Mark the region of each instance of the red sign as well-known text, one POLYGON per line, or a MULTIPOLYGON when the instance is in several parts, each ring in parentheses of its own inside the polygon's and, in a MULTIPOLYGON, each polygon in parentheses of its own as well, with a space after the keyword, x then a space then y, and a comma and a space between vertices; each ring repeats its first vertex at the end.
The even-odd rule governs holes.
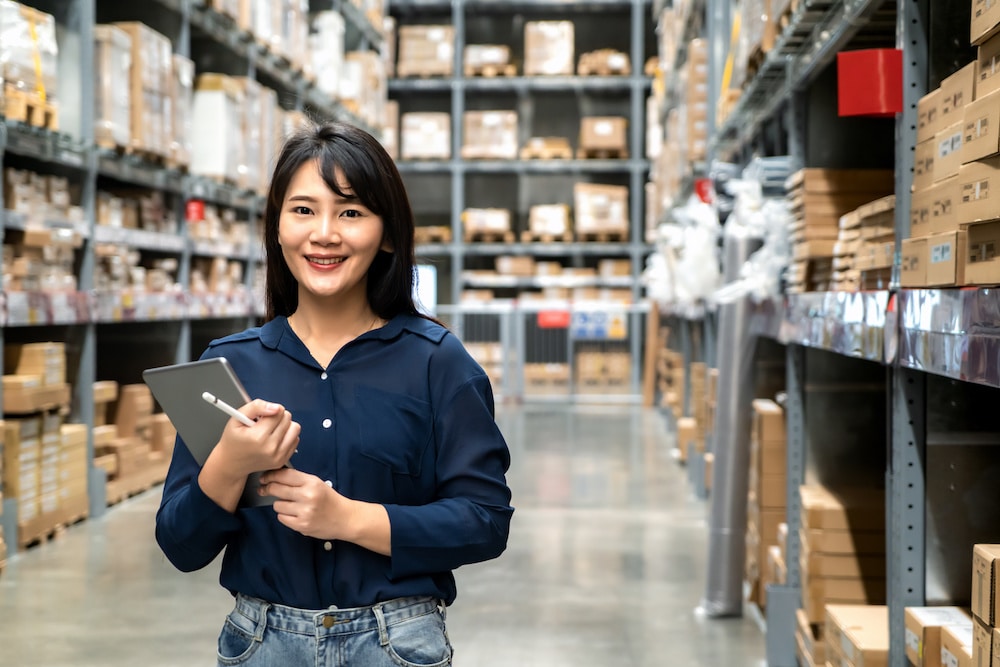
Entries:
POLYGON ((537 326, 541 329, 548 329, 569 328, 571 321, 571 315, 570 311, 556 310, 539 311, 537 318, 537 326))

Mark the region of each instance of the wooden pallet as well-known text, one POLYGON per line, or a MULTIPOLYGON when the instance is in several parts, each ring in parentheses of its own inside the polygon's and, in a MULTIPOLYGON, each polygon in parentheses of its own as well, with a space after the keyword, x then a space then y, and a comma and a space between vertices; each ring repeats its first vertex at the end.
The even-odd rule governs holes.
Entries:
POLYGON ((629 76, 631 72, 631 64, 627 54, 610 49, 604 49, 596 51, 585 53, 580 56, 576 73, 581 76, 629 76))
POLYGON ((767 53, 759 44, 750 53, 747 60, 746 74, 744 80, 744 87, 752 81, 765 61, 767 53))
POLYGON ((573 238, 572 232, 568 231, 558 235, 545 233, 536 233, 529 230, 521 231, 520 239, 522 243, 567 243, 572 242, 573 238))
POLYGON ((397 64, 397 74, 399 78, 431 79, 451 77, 451 71, 439 71, 417 70, 412 70, 408 68, 402 68, 397 64))
POLYGON ((531 138, 520 150, 520 159, 525 160, 537 159, 541 160, 564 159, 572 159, 573 152, 568 140, 562 137, 531 138))
POLYGON ((517 69, 516 65, 508 63, 503 65, 497 64, 468 64, 464 65, 464 73, 465 77, 482 77, 486 78, 507 77, 512 77, 517 76, 517 69))
POLYGON ((75 508, 60 508, 55 511, 41 515, 30 521, 18 524, 18 546, 21 550, 34 547, 57 538, 63 535, 68 527, 81 522, 89 516, 89 511, 75 508))
POLYGON ((582 232, 577 231, 576 235, 578 242, 591 242, 608 243, 621 242, 623 243, 628 241, 628 231, 582 232))
POLYGON ((59 128, 59 118, 57 105, 43 99, 36 93, 19 90, 10 86, 6 86, 3 93, 1 114, 8 119, 57 132, 59 128))
POLYGON ((464 235, 464 239, 466 243, 476 242, 491 243, 514 243, 515 237, 512 231, 497 232, 491 231, 466 231, 464 235))
POLYGON ((446 226, 416 226, 414 235, 416 244, 445 243, 451 243, 453 237, 451 228, 446 226))
POLYGON ((628 148, 610 149, 600 149, 584 148, 582 147, 577 149, 576 155, 577 159, 599 159, 603 160, 612 159, 628 159, 628 148))

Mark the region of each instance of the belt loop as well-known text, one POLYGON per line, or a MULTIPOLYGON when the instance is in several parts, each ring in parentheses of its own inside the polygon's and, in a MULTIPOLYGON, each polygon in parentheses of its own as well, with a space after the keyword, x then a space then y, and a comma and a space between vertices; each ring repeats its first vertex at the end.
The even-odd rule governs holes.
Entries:
POLYGON ((389 645, 389 638, 385 621, 382 603, 380 603, 373 606, 372 610, 376 618, 378 626, 380 645, 384 647, 389 645))
POLYGON ((443 599, 439 599, 435 602, 437 602, 437 607, 443 621, 446 621, 447 611, 447 605, 443 599))
POLYGON ((256 628, 254 638, 258 642, 263 642, 263 635, 267 626, 267 615, 271 606, 268 602, 261 601, 260 606, 260 617, 256 628))

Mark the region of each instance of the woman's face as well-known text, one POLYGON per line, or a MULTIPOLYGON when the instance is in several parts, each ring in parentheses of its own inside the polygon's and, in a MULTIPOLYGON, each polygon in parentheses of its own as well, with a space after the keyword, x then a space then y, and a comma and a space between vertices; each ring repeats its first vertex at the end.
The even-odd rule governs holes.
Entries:
POLYGON ((334 298, 338 299, 365 298, 368 269, 380 249, 390 250, 383 242, 383 221, 353 197, 353 191, 340 169, 335 172, 336 183, 348 197, 342 198, 327 186, 320 174, 318 161, 311 161, 302 165, 292 178, 283 201, 278 224, 278 240, 286 264, 299 285, 299 298, 334 298))

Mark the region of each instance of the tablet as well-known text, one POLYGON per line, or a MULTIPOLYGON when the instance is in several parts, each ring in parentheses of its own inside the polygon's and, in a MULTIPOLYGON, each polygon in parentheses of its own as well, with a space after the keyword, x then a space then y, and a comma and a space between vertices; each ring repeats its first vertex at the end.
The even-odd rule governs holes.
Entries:
MULTIPOLYGON (((202 399, 202 393, 208 391, 235 408, 239 408, 251 400, 225 357, 208 359, 145 370, 142 375, 156 400, 167 415, 190 452, 199 465, 204 465, 210 453, 219 440, 230 417, 202 399)), ((258 495, 259 472, 248 477, 240 506, 255 506, 268 505, 274 501, 273 497, 258 495)))

